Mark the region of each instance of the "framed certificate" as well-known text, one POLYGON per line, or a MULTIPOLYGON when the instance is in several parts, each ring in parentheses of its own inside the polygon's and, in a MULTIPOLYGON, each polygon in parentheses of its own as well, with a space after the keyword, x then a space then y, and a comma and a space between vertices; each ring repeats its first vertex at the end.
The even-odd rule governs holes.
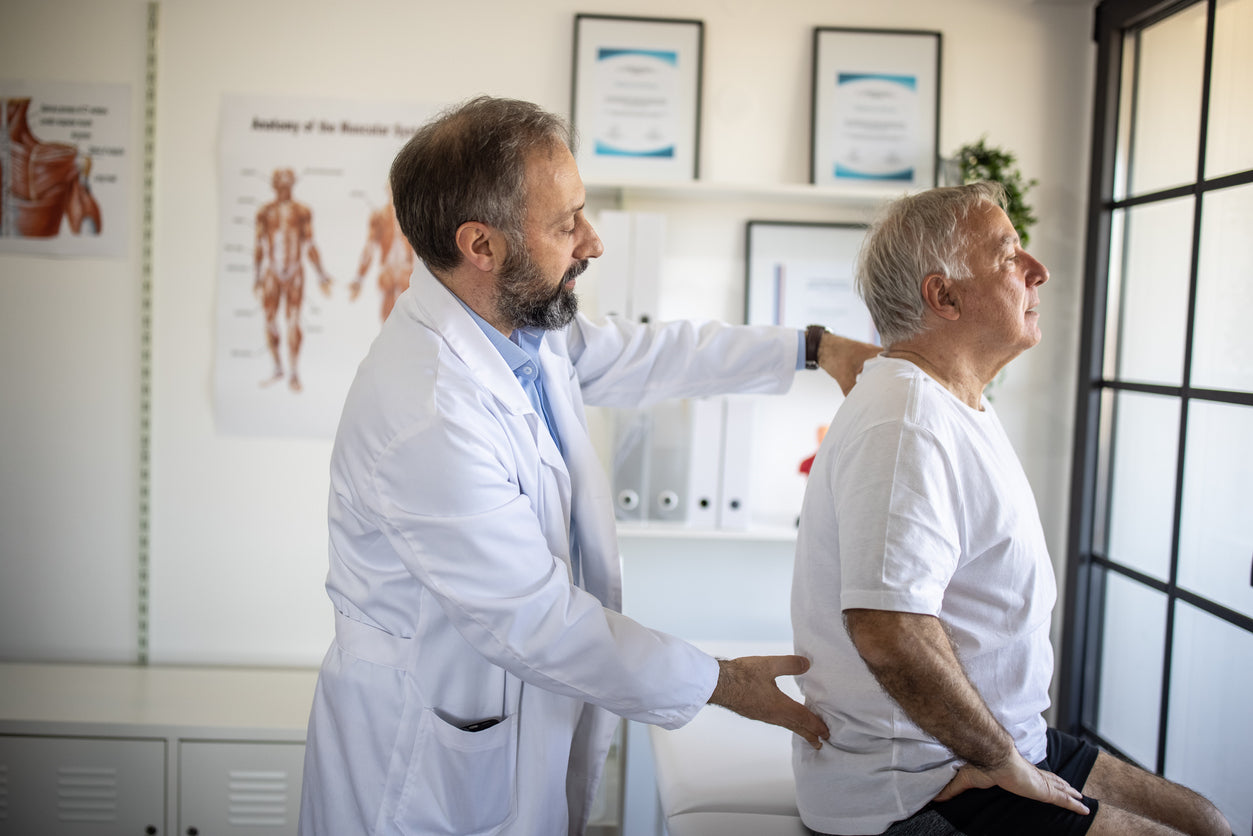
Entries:
POLYGON ((745 319, 748 324, 780 325, 802 329, 811 324, 821 324, 843 336, 875 343, 879 341, 868 310, 856 292, 854 280, 855 261, 867 228, 861 225, 834 223, 804 223, 750 220, 747 224, 745 319))
POLYGON ((837 185, 889 193, 936 186, 941 54, 941 33, 933 31, 821 28, 814 29, 813 65, 811 183, 822 185, 837 185))
POLYGON ((699 146, 703 44, 703 21, 577 14, 575 18, 571 120, 579 136, 577 159, 583 178, 592 181, 647 180, 676 181, 697 179, 699 172, 699 146))

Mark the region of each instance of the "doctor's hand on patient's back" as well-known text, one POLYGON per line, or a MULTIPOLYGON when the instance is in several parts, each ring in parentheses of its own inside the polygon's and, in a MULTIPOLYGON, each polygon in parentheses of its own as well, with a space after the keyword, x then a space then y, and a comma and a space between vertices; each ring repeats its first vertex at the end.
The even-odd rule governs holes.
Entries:
POLYGON ((844 395, 848 395, 862 369, 865 362, 881 353, 883 349, 876 345, 862 342, 827 332, 822 335, 817 354, 818 365, 837 381, 844 395))
POLYGON ((829 738, 829 731, 825 723, 816 715, 781 691, 774 680, 780 676, 803 674, 809 667, 809 661, 803 656, 788 655, 784 656, 755 656, 719 661, 719 676, 717 684, 708 702, 725 707, 745 717, 784 727, 803 737, 813 748, 820 748, 823 740, 829 738))

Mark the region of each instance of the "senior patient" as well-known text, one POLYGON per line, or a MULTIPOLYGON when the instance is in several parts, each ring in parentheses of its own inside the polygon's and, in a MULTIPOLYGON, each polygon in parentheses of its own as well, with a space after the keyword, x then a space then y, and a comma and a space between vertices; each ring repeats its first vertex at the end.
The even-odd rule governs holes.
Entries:
POLYGON ((1230 834, 1222 814, 1194 792, 1125 763, 1044 724, 1053 660, 1049 637, 1055 582, 1032 490, 983 389, 1009 361, 1040 341, 1040 291, 1049 271, 1022 249, 998 186, 984 183, 929 191, 894 202, 869 232, 859 260, 857 284, 887 348, 868 363, 827 433, 807 483, 798 539, 792 611, 797 652, 814 663, 800 682, 808 703, 830 726, 830 747, 794 747, 793 760, 801 819, 814 831, 833 834, 927 833, 1002 834, 1230 834))

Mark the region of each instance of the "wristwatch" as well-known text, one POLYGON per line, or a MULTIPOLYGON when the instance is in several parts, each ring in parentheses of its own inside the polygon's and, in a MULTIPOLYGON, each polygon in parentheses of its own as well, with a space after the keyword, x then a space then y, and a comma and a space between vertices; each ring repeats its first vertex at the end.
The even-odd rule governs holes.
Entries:
POLYGON ((828 331, 824 326, 817 324, 810 324, 805 331, 805 368, 811 370, 818 368, 818 357, 819 347, 822 337, 828 331))

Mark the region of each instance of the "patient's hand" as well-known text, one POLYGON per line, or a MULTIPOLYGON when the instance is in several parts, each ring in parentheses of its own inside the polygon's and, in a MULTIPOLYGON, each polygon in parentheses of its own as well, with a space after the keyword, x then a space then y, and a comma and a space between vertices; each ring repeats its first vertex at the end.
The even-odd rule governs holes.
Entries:
POLYGON ((774 681, 779 676, 803 674, 809 667, 809 661, 801 655, 743 657, 730 660, 719 660, 719 679, 709 702, 729 709, 748 718, 784 727, 803 737, 813 748, 820 748, 823 740, 829 737, 829 731, 825 723, 815 714, 782 692, 774 681))
POLYGON ((939 802, 948 801, 969 789, 979 789, 997 786, 1017 795, 1055 805, 1085 815, 1090 811, 1082 802, 1082 794, 1058 775, 1038 769, 1016 753, 1008 763, 994 770, 984 770, 965 764, 938 795, 933 800, 939 802))

